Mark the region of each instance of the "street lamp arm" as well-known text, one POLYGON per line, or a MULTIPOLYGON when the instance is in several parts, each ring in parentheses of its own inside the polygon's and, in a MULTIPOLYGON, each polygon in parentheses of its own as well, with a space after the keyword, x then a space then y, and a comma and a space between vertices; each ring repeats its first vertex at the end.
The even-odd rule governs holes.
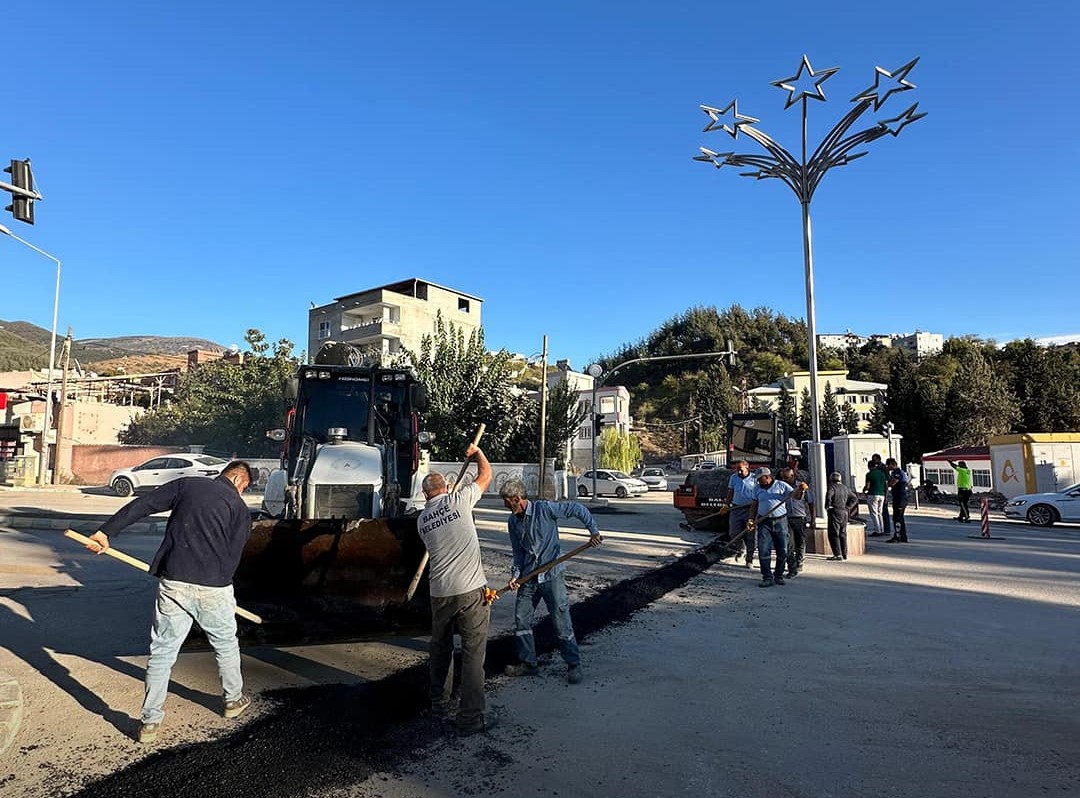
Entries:
POLYGON ((850 128, 858 119, 873 103, 869 100, 862 100, 838 122, 822 140, 810 158, 809 162, 814 162, 821 158, 841 140, 850 128))
POLYGON ((596 386, 602 385, 605 380, 615 374, 621 369, 629 365, 642 362, 663 361, 686 359, 698 359, 702 358, 727 356, 736 354, 735 349, 729 348, 728 350, 702 353, 692 353, 676 355, 660 356, 649 356, 631 359, 620 363, 615 366, 596 379, 596 386))

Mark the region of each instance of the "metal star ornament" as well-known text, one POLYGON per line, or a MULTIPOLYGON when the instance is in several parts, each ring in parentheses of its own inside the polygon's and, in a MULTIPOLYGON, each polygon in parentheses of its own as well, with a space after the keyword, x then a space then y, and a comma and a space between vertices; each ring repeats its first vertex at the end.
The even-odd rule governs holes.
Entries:
POLYGON ((875 75, 873 85, 853 98, 851 102, 873 101, 876 112, 892 94, 916 88, 915 85, 906 80, 907 76, 919 60, 918 56, 906 64, 890 72, 879 66, 875 67, 875 75), (894 84, 882 93, 881 81, 883 77, 894 84))
POLYGON ((789 92, 785 105, 785 110, 803 98, 808 98, 822 101, 826 99, 821 86, 828 78, 838 71, 838 67, 829 68, 815 72, 809 61, 805 53, 795 75, 775 81, 770 84, 789 92))
POLYGON ((693 160, 701 162, 710 163, 718 169, 724 166, 728 161, 729 156, 734 154, 730 152, 724 153, 717 153, 704 147, 700 147, 701 155, 694 156, 693 160))
POLYGON ((884 132, 896 137, 904 127, 926 116, 927 112, 919 113, 915 113, 918 107, 917 101, 907 109, 897 116, 890 119, 882 120, 877 123, 884 132))
POLYGON ((738 137, 739 129, 743 126, 753 124, 761 121, 755 118, 743 115, 738 112, 737 99, 733 99, 731 103, 722 110, 702 105, 701 109, 710 117, 710 121, 704 129, 704 133, 722 129, 734 138, 738 137))

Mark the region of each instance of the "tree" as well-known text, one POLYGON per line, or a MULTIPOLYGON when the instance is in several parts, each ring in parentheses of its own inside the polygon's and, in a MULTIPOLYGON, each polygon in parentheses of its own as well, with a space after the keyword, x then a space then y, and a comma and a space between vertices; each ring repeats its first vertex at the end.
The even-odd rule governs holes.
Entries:
POLYGON ((788 438, 797 437, 798 425, 794 399, 785 384, 781 383, 777 412, 783 426, 784 433, 788 438))
POLYGON ((840 412, 840 428, 850 434, 857 434, 860 430, 860 421, 852 403, 844 402, 841 407, 840 412))
POLYGON ((950 412, 945 426, 946 445, 967 445, 986 444, 991 436, 1003 434, 1009 431, 1020 415, 1017 402, 1003 379, 994 372, 987 358, 975 346, 961 353, 960 367, 947 391, 946 404, 950 412))
POLYGON ((628 472, 634 469, 641 461, 641 450, 637 439, 628 434, 619 432, 616 428, 609 428, 604 430, 598 442, 597 451, 598 467, 628 472))
POLYGON ((821 436, 822 440, 828 440, 837 435, 841 425, 840 413, 831 387, 831 383, 827 381, 824 388, 822 403, 822 409, 820 417, 821 436))
MULTIPOLYGON (((545 433, 545 457, 554 457, 556 461, 555 467, 559 470, 565 469, 568 442, 577 437, 577 431, 588 415, 588 409, 581 404, 577 391, 572 390, 565 379, 548 388, 545 433)), ((513 437, 505 455, 510 462, 536 462, 539 457, 539 433, 540 401, 531 397, 524 397, 525 406, 521 415, 521 427, 513 437)))
POLYGON ((260 331, 251 328, 245 337, 250 349, 239 366, 219 359, 181 376, 173 400, 136 418, 118 435, 121 443, 147 445, 180 445, 201 444, 213 450, 249 457, 270 457, 279 453, 280 445, 266 438, 266 430, 282 426, 284 418, 283 386, 286 379, 294 375, 299 364, 292 354, 293 343, 283 338, 271 348, 260 331))
POLYGON ((509 452, 526 451, 531 429, 526 423, 531 409, 531 402, 523 391, 514 388, 513 381, 516 371, 506 349, 490 354, 485 347, 483 328, 476 329, 466 338, 463 330, 444 320, 440 312, 436 317, 434 333, 422 336, 419 353, 408 352, 420 379, 428 388, 429 407, 424 416, 424 426, 436 436, 430 451, 434 460, 459 460, 480 423, 487 424, 482 448, 493 461, 504 460, 509 452))
POLYGON ((1062 432, 1080 429, 1080 349, 1064 346, 1044 347, 1029 339, 1007 343, 997 358, 1011 390, 1017 399, 1019 415, 1015 431, 1024 432, 1062 432))
POLYGON ((800 442, 811 438, 812 434, 812 403, 809 388, 805 387, 800 395, 796 440, 800 442))

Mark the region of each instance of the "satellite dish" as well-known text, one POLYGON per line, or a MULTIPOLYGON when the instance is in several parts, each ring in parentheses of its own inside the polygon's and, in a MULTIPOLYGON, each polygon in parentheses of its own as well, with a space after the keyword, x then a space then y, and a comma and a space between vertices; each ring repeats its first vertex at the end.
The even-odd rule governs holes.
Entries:
POLYGON ((234 343, 229 345, 228 351, 230 354, 235 355, 239 353, 239 346, 234 343))

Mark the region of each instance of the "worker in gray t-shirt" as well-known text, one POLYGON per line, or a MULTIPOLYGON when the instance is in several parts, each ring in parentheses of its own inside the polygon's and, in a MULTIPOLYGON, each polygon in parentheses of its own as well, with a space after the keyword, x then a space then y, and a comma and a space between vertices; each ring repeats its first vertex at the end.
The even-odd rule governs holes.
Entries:
POLYGON ((430 691, 433 713, 442 714, 446 712, 451 691, 450 670, 453 652, 453 633, 458 632, 462 641, 461 701, 457 717, 458 732, 468 734, 483 731, 492 725, 491 719, 485 717, 484 666, 490 612, 484 594, 487 583, 482 564, 479 543, 472 513, 473 509, 493 479, 490 463, 478 447, 470 444, 465 456, 477 463, 477 475, 472 483, 451 494, 442 475, 433 472, 424 479, 422 486, 427 501, 418 518, 419 534, 430 555, 430 589, 432 613, 432 630, 430 646, 430 691))

